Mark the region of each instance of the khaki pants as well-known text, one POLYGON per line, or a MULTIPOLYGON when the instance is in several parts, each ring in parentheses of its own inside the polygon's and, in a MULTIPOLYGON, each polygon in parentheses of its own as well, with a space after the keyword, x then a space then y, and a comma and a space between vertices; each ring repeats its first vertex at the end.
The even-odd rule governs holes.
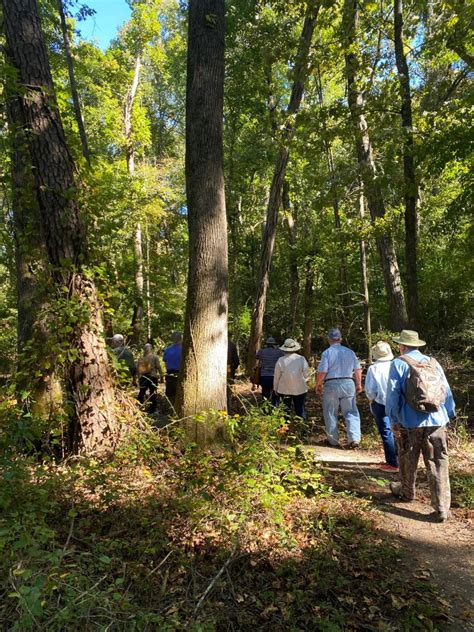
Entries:
POLYGON ((416 477, 419 458, 421 451, 427 470, 431 496, 431 504, 436 511, 445 513, 449 511, 451 499, 449 476, 449 460, 447 448, 447 428, 443 426, 425 427, 409 429, 400 426, 395 432, 398 450, 398 459, 402 493, 404 497, 411 500, 415 498, 415 491, 416 477))

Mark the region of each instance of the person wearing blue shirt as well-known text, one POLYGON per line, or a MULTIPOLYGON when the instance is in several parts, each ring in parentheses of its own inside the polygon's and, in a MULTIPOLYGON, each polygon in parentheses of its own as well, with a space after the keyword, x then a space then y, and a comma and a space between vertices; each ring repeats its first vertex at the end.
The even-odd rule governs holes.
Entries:
MULTIPOLYGON (((400 483, 391 483, 390 487, 393 494, 405 501, 412 501, 415 497, 416 474, 420 453, 422 453, 427 470, 431 494, 431 501, 437 520, 443 522, 449 518, 450 501, 449 462, 447 446, 447 425, 450 419, 454 419, 456 414, 454 400, 443 370, 438 363, 437 368, 445 389, 445 402, 434 412, 419 412, 409 405, 405 398, 406 383, 410 372, 410 365, 401 358, 396 358, 392 363, 389 375, 386 403, 386 412, 390 419, 397 440, 400 477, 400 483)), ((425 341, 420 340, 416 331, 404 330, 393 340, 399 344, 401 356, 405 355, 416 362, 429 362, 430 358, 419 351, 419 347, 425 346, 425 341)))
POLYGON ((396 451, 395 439, 391 429, 390 420, 386 414, 385 408, 387 387, 390 368, 393 355, 390 345, 383 341, 379 341, 371 348, 371 354, 374 362, 368 369, 365 381, 365 391, 370 403, 370 409, 375 419, 380 436, 382 440, 385 458, 385 463, 381 464, 380 469, 394 472, 398 471, 398 465, 396 451))
POLYGON ((181 367, 182 353, 182 334, 179 332, 173 332, 170 338, 172 343, 165 350, 163 354, 163 360, 166 366, 165 387, 165 392, 166 396, 173 405, 176 394, 178 375, 181 367))
POLYGON ((361 379, 362 371, 358 360, 354 352, 341 344, 342 336, 339 329, 331 329, 328 334, 329 348, 324 351, 317 369, 316 388, 316 393, 323 396, 323 410, 328 444, 335 446, 339 445, 337 423, 337 415, 340 408, 345 420, 348 443, 348 448, 357 449, 361 440, 360 417, 356 402, 356 394, 362 392, 361 379))

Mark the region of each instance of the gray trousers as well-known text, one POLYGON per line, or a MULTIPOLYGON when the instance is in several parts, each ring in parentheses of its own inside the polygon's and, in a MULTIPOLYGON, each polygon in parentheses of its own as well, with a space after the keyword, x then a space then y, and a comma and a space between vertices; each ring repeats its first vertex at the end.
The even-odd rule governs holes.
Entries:
POLYGON ((451 500, 449 476, 449 460, 447 448, 447 428, 443 426, 412 428, 399 427, 395 432, 398 450, 398 459, 402 493, 404 497, 411 500, 415 498, 415 491, 416 477, 419 458, 421 451, 427 471, 431 495, 431 504, 436 511, 445 513, 449 511, 451 500))

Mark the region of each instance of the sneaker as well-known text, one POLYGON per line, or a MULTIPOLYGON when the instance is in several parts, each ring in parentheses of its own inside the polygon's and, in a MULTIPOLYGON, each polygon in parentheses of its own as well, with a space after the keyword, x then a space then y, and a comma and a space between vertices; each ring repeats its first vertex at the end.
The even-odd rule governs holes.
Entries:
POLYGON ((449 510, 448 512, 436 511, 432 513, 434 517, 436 522, 440 523, 444 523, 445 522, 449 519, 450 515, 449 510))
POLYGON ((401 483, 397 482, 391 482, 390 484, 390 488, 392 495, 393 495, 401 500, 405 502, 412 502, 410 501, 413 500, 408 498, 403 495, 401 487, 401 483))
POLYGON ((349 442, 348 449, 357 450, 360 446, 359 442, 354 441, 350 443, 349 442))
POLYGON ((379 469, 384 471, 391 472, 398 472, 399 470, 399 468, 386 463, 384 463, 379 466, 379 469))

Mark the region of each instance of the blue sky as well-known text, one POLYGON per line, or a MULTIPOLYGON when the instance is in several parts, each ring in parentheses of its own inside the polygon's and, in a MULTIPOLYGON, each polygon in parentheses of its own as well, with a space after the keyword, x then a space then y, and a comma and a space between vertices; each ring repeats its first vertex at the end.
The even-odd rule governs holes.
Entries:
POLYGON ((111 40, 116 34, 118 28, 130 17, 130 8, 125 0, 84 0, 84 4, 96 10, 95 15, 78 24, 77 27, 81 32, 83 38, 97 40, 102 48, 106 48, 111 40))

